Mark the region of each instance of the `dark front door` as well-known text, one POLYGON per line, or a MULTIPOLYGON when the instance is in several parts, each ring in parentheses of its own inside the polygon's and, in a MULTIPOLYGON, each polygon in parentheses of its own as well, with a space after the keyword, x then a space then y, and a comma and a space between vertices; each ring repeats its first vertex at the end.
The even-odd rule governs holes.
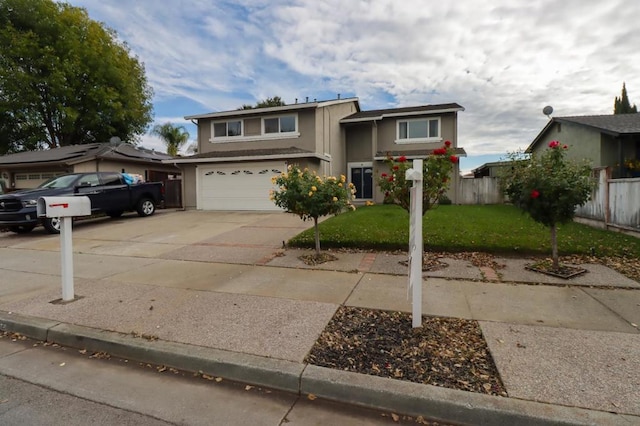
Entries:
POLYGON ((373 199, 373 170, 371 166, 367 166, 365 167, 351 167, 351 181, 354 185, 356 189, 356 193, 355 197, 359 199, 373 199))

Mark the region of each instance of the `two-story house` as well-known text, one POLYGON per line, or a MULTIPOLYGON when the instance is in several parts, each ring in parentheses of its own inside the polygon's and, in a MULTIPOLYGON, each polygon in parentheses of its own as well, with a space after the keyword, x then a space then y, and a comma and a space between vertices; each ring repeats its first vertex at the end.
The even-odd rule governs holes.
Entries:
MULTIPOLYGON (((299 103, 283 106, 218 112, 184 117, 198 124, 198 153, 192 156, 171 160, 182 169, 183 183, 183 204, 185 208, 208 210, 275 210, 279 209, 269 200, 269 191, 273 188, 271 177, 284 171, 290 163, 315 170, 319 175, 336 176, 343 174, 356 186, 356 201, 382 202, 383 197, 375 183, 375 178, 386 166, 383 162, 387 155, 406 155, 409 159, 424 158, 434 149, 441 147, 445 140, 451 140, 453 148, 457 147, 457 112, 465 109, 457 104, 433 105, 361 112, 357 98, 339 99, 299 103)), ((455 203, 455 190, 459 172, 457 166, 453 173, 451 198, 455 203)), ((458 153, 464 156, 464 150, 457 148, 458 153)))

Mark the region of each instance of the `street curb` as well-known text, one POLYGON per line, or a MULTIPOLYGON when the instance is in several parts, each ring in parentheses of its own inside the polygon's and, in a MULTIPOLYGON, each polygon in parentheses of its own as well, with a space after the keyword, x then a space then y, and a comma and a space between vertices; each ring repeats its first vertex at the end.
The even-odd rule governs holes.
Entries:
POLYGON ((429 419, 471 425, 483 424, 496 425, 524 424, 537 426, 558 425, 609 425, 640 422, 639 417, 502 397, 498 397, 331 369, 288 361, 185 344, 140 338, 115 332, 0 311, 0 330, 20 333, 31 338, 95 352, 105 352, 111 355, 140 362, 157 364, 226 379, 303 395, 311 394, 329 400, 429 419))
POLYGON ((47 339, 47 334, 49 329, 61 323, 56 321, 28 316, 11 312, 0 311, 0 331, 5 331, 19 333, 23 335, 37 340, 46 341, 47 339))
POLYGON ((530 426, 571 425, 596 425, 621 424, 622 415, 573 407, 568 407, 538 402, 493 396, 361 374, 308 365, 303 374, 301 382, 301 393, 375 409, 394 412, 405 415, 422 416, 426 419, 470 425, 485 425, 508 426, 522 424, 530 426))

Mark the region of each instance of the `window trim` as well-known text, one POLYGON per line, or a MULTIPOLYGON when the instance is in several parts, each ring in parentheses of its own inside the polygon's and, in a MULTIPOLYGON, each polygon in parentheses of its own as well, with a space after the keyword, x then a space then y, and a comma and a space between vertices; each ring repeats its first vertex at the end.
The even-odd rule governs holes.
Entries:
POLYGON ((290 114, 283 114, 273 115, 261 117, 261 134, 266 137, 281 136, 286 136, 299 135, 299 130, 298 113, 292 113, 290 114), (278 118, 278 124, 279 130, 281 127, 281 123, 280 119, 284 117, 289 117, 293 116, 294 120, 294 124, 295 130, 290 132, 285 132, 279 131, 275 133, 266 133, 265 127, 265 120, 273 119, 278 118))
POLYGON ((208 142, 215 143, 245 142, 281 139, 300 138, 299 125, 299 117, 298 113, 284 113, 286 114, 269 115, 260 117, 261 121, 261 134, 257 135, 245 136, 244 133, 245 128, 244 119, 235 119, 217 120, 211 122, 211 136, 208 142), (295 120, 295 131, 291 132, 265 133, 265 119, 279 118, 293 116, 295 120), (215 132, 214 125, 218 123, 225 123, 232 122, 235 121, 241 121, 241 136, 214 137, 215 132))
POLYGON ((435 142, 442 140, 441 131, 441 117, 419 117, 421 118, 404 119, 400 119, 396 120, 396 138, 394 142, 397 144, 410 144, 414 143, 435 142), (420 121, 427 121, 427 132, 430 128, 430 121, 436 120, 438 124, 438 136, 430 136, 418 138, 400 138, 400 123, 406 123, 420 121))
POLYGON ((244 131, 245 127, 243 119, 228 119, 224 120, 215 120, 211 122, 211 136, 210 141, 220 142, 231 141, 236 141, 244 137, 244 131), (228 122, 240 122, 240 126, 241 128, 240 135, 231 136, 225 135, 227 136, 215 136, 215 124, 225 123, 226 127, 226 133, 228 134, 228 122))

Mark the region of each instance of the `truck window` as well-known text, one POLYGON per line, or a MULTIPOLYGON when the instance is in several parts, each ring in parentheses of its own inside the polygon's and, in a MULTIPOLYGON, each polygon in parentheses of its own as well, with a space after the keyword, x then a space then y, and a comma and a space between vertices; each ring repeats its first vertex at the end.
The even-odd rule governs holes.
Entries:
POLYGON ((88 174, 83 176, 82 176, 79 182, 77 183, 81 186, 98 186, 100 183, 99 179, 97 174, 88 174))
POLYGON ((102 179, 103 185, 108 186, 122 185, 123 183, 121 178, 119 174, 115 173, 107 173, 109 174, 104 174, 102 175, 102 179))

